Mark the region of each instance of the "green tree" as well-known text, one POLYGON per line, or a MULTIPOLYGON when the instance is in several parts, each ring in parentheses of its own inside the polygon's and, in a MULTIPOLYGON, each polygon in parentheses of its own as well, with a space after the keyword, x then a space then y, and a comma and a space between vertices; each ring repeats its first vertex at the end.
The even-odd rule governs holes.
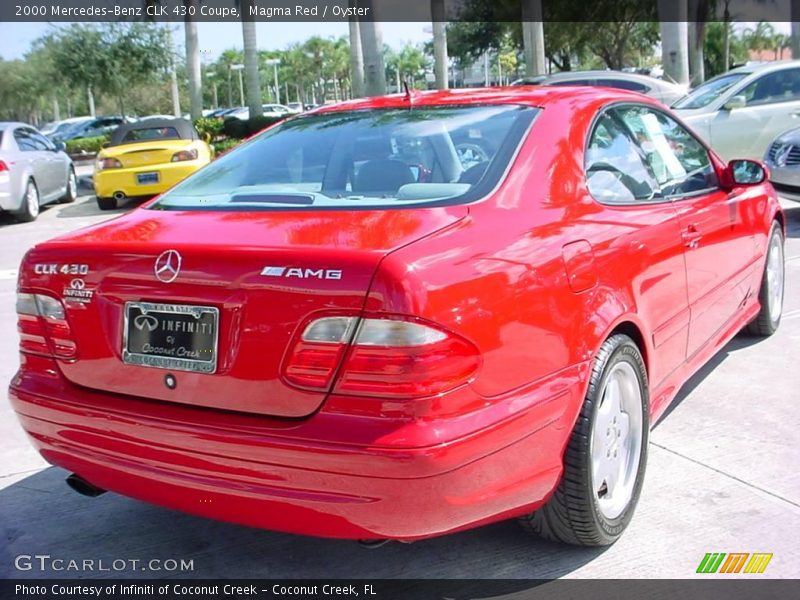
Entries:
POLYGON ((728 70, 731 62, 735 64, 741 64, 747 60, 748 54, 747 47, 742 37, 736 35, 731 22, 709 22, 706 26, 706 33, 704 51, 706 76, 710 78, 728 70), (728 57, 726 62, 726 53, 728 57))
POLYGON ((131 86, 156 81, 159 75, 164 75, 169 65, 169 56, 163 50, 167 43, 166 30, 149 23, 106 23, 99 25, 83 25, 77 24, 52 32, 41 41, 47 47, 52 64, 58 74, 57 81, 63 85, 87 87, 95 93, 107 94, 113 97, 121 114, 125 114, 125 97, 131 86))
POLYGON ((758 22, 755 28, 749 28, 744 31, 743 36, 744 43, 748 49, 756 52, 760 52, 774 49, 775 45, 775 37, 776 33, 774 27, 766 21, 763 20, 758 22))
POLYGON ((292 81, 294 82, 295 90, 300 102, 306 105, 309 101, 307 95, 307 87, 310 81, 309 74, 311 67, 311 60, 300 43, 291 44, 284 54, 283 63, 290 72, 292 81))

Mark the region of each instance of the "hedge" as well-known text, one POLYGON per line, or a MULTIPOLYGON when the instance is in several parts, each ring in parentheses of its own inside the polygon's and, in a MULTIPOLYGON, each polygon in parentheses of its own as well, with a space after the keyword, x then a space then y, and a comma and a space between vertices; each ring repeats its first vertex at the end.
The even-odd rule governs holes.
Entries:
POLYGON ((241 143, 241 139, 232 138, 228 138, 223 140, 214 142, 213 145, 216 156, 218 156, 226 152, 241 143))
POLYGON ((80 154, 95 153, 99 152, 104 144, 110 140, 107 136, 99 136, 95 137, 83 138, 65 141, 66 148, 66 152, 71 155, 76 154, 80 154))
POLYGON ((224 126, 222 120, 211 118, 201 118, 194 121, 195 128, 201 136, 208 134, 212 140, 222 135, 224 126))

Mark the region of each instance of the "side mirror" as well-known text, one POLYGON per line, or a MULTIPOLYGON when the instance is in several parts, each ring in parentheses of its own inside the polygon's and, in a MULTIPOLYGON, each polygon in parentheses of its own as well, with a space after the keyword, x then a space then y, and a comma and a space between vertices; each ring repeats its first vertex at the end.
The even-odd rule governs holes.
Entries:
POLYGON ((209 132, 205 132, 202 134, 202 138, 207 144, 211 144, 212 138, 212 137, 209 132))
POLYGON ((744 108, 747 102, 745 96, 737 95, 730 98, 723 106, 723 110, 730 111, 736 109, 744 108))
POLYGON ((59 141, 54 143, 54 148, 56 152, 66 152, 66 144, 63 142, 59 141))
POLYGON ((761 163, 757 161, 746 159, 736 159, 729 162, 726 168, 728 180, 734 185, 747 186, 752 186, 760 184, 767 180, 768 176, 768 172, 765 166, 761 163))

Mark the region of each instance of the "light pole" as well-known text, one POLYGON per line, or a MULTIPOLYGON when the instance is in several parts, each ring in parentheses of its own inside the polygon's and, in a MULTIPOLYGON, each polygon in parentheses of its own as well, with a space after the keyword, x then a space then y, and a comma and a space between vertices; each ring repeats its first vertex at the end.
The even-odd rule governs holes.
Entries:
POLYGON ((274 70, 274 77, 275 95, 276 103, 280 105, 280 92, 278 76, 278 67, 281 63, 281 59, 277 58, 265 60, 265 64, 268 66, 273 66, 274 70))
POLYGON ((238 72, 238 77, 240 96, 240 106, 245 106, 243 83, 243 79, 242 72, 244 68, 244 64, 230 64, 230 70, 238 72))

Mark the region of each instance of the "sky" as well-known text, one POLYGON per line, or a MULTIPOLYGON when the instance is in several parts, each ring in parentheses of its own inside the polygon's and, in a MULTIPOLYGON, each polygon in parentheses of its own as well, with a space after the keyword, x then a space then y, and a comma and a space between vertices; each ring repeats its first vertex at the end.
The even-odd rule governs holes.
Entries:
MULTIPOLYGON (((348 26, 346 21, 342 23, 257 23, 258 44, 261 49, 268 50, 284 49, 293 42, 302 42, 315 34, 324 37, 348 35, 348 26)), ((0 23, 0 57, 7 60, 21 58, 28 52, 33 41, 53 28, 65 24, 35 23, 0 23)), ((223 51, 231 47, 242 49, 242 32, 240 23, 209 23, 199 22, 198 27, 198 36, 204 60, 212 61, 223 51)), ((430 23, 412 22, 410 23, 382 23, 384 42, 395 48, 400 48, 407 42, 415 44, 431 40, 430 23)), ((180 28, 175 41, 182 40, 182 25, 173 23, 174 28, 180 28)))

